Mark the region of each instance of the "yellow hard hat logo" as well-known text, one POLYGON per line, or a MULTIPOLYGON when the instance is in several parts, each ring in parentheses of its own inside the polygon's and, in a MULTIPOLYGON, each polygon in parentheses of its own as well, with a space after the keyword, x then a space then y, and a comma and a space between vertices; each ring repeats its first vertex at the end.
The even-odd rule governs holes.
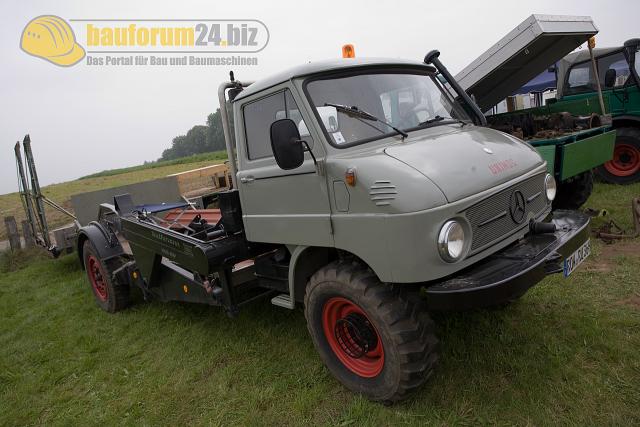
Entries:
POLYGON ((59 66, 70 66, 75 64, 85 57, 85 50, 75 41, 75 35, 69 24, 61 18, 53 15, 44 15, 35 18, 27 24, 22 33, 20 45, 22 50, 33 56, 39 57, 59 66))

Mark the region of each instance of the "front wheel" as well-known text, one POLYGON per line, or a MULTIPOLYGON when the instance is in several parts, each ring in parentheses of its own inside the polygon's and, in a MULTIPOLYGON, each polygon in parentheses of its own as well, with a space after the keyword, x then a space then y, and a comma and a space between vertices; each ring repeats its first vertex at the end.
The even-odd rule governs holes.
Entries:
POLYGON ((598 167, 597 171, 600 177, 606 182, 620 184, 629 184, 640 181, 640 129, 629 127, 616 128, 616 138, 612 160, 598 167))
POLYGON ((344 261, 336 261, 320 269, 309 281, 305 297, 305 315, 312 340, 324 363, 336 378, 352 391, 363 394, 371 400, 391 403, 402 399, 423 384, 432 374, 437 361, 437 339, 434 333, 434 325, 425 310, 418 295, 411 293, 404 287, 384 284, 373 273, 360 263, 344 261))
POLYGON ((556 197, 552 203, 553 209, 562 209, 577 210, 588 200, 593 190, 593 173, 589 170, 563 181, 558 185, 558 189, 556 197))

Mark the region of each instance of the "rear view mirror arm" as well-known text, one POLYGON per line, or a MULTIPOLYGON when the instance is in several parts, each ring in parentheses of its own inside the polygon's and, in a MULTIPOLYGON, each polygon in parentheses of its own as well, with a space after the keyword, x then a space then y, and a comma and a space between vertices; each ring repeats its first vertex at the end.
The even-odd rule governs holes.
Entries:
POLYGON ((312 151, 307 141, 301 139, 301 140, 298 141, 305 145, 306 148, 313 160, 314 164, 316 167, 317 169, 318 163, 315 156, 312 151))

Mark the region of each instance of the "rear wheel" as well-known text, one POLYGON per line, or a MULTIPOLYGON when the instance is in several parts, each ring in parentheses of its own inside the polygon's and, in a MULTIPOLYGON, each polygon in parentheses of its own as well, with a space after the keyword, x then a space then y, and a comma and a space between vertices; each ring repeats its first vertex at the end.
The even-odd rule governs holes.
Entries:
POLYGON ((308 328, 316 348, 325 364, 335 377, 352 391, 362 394, 373 400, 389 403, 401 400, 425 382, 432 374, 437 361, 437 339, 434 333, 434 325, 425 310, 418 295, 411 293, 404 287, 384 284, 369 270, 360 263, 343 261, 336 261, 320 269, 309 281, 305 298, 305 312, 308 328))
POLYGON ((89 240, 86 240, 83 246, 83 255, 85 270, 97 304, 104 310, 112 313, 126 308, 129 304, 129 289, 128 285, 122 285, 117 283, 112 277, 112 272, 120 265, 118 261, 114 260, 103 262, 99 257, 97 252, 89 240))
POLYGON ((613 159, 602 165, 597 169, 599 175, 607 182, 621 184, 628 184, 640 181, 640 129, 628 127, 625 127, 616 129, 616 140, 614 150, 613 159))
POLYGON ((561 182, 558 186, 557 194, 553 202, 553 209, 562 209, 577 210, 588 200, 593 190, 593 174, 591 171, 587 171, 561 182))

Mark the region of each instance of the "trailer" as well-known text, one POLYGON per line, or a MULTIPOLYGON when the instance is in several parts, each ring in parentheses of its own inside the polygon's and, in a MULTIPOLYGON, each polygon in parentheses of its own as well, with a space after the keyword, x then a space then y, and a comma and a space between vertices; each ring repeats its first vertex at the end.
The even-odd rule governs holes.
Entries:
MULTIPOLYGON (((554 208, 576 209, 582 206, 591 193, 593 186, 592 169, 599 167, 612 159, 617 132, 612 128, 612 120, 608 110, 600 108, 601 104, 597 95, 591 98, 576 99, 566 103, 552 103, 534 108, 487 116, 487 125, 525 140, 537 149, 547 162, 548 168, 558 182, 558 195, 554 202, 554 208)), ((585 16, 531 15, 499 41, 473 61, 455 76, 464 90, 472 96, 483 112, 488 111, 499 102, 512 95, 525 84, 597 34, 598 30, 591 17, 585 16)))

